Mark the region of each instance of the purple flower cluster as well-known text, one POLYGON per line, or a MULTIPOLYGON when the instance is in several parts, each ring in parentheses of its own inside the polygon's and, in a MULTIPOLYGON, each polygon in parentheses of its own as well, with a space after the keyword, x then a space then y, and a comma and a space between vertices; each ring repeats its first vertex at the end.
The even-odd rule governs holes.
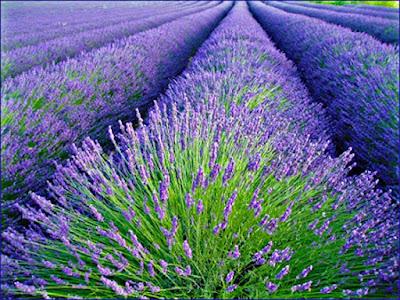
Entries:
POLYGON ((310 7, 301 6, 274 1, 267 1, 268 5, 281 9, 287 12, 304 15, 315 18, 338 25, 349 28, 354 31, 366 33, 385 43, 395 44, 399 44, 399 23, 398 18, 395 20, 384 19, 380 17, 367 16, 351 13, 345 13, 318 9, 310 7))
POLYGON ((333 138, 339 152, 352 148, 361 167, 378 172, 378 177, 398 192, 399 188, 399 160, 398 151, 400 147, 399 140, 399 117, 398 112, 399 58, 398 49, 390 45, 385 45, 362 33, 355 33, 345 28, 326 23, 320 20, 296 14, 291 14, 263 4, 250 2, 251 10, 277 45, 281 49, 298 65, 304 80, 315 100, 325 104, 332 121, 333 138))
POLYGON ((111 43, 125 43, 121 39, 128 37, 142 31, 148 30, 174 20, 178 18, 190 15, 211 7, 216 5, 214 4, 209 4, 202 7, 197 7, 164 12, 164 7, 146 18, 121 22, 117 24, 75 33, 46 41, 34 45, 30 45, 1 53, 1 67, 2 79, 19 74, 36 66, 41 66, 52 65, 67 59, 111 43))
POLYGON ((100 139, 105 139, 105 128, 116 123, 118 119, 131 119, 135 108, 149 106, 150 99, 165 88, 170 78, 182 69, 193 52, 204 40, 230 7, 232 3, 223 3, 207 10, 177 20, 117 42, 57 65, 51 68, 28 71, 13 79, 6 80, 2 86, 2 157, 2 174, 3 200, 18 200, 30 190, 40 190, 54 171, 53 161, 59 162, 66 158, 72 144, 80 142, 86 135, 100 139))

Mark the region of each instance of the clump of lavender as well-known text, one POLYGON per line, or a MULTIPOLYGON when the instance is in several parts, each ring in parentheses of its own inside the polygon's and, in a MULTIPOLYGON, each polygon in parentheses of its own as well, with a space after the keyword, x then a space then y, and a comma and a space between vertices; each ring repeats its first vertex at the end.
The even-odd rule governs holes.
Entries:
MULTIPOLYGON (((39 208, 20 207, 23 217, 31 221, 31 228, 24 237, 12 229, 2 235, 9 244, 5 252, 18 254, 17 266, 9 277, 12 284, 9 288, 16 294, 56 297, 201 297, 303 297, 328 294, 332 297, 343 296, 342 291, 354 287, 375 289, 375 263, 368 261, 372 238, 368 231, 374 230, 378 221, 370 211, 385 208, 386 196, 372 190, 374 184, 368 173, 355 179, 346 177, 346 165, 352 156, 348 153, 335 160, 321 154, 323 146, 306 140, 274 125, 275 133, 266 137, 263 128, 268 123, 268 113, 257 114, 237 105, 228 113, 214 102, 193 110, 188 102, 181 115, 174 109, 168 114, 162 105, 152 113, 149 126, 134 131, 131 124, 121 125, 121 134, 114 138, 116 150, 115 155, 107 156, 96 142, 87 139, 68 165, 58 170, 57 178, 50 188, 54 196, 53 202, 32 193, 33 199, 39 208), (307 156, 294 157, 287 151, 293 147, 301 149, 307 156), (249 168, 258 151, 263 153, 259 167, 249 168)), ((386 234, 393 230, 383 225, 386 234)))
MULTIPOLYGON (((64 168, 59 167, 54 181, 49 185, 51 200, 32 193, 33 205, 19 208, 24 218, 30 221, 30 229, 23 235, 11 229, 4 233, 7 283, 9 291, 17 295, 32 295, 44 297, 69 297, 100 298, 130 297, 201 298, 337 297, 362 295, 373 293, 379 296, 386 295, 393 281, 397 260, 394 252, 396 229, 395 213, 389 195, 375 189, 374 175, 368 172, 356 177, 347 177, 352 157, 350 151, 335 159, 326 154, 326 138, 312 139, 312 112, 294 115, 302 111, 294 101, 286 100, 287 109, 282 108, 282 98, 266 94, 259 98, 253 91, 259 84, 251 79, 242 82, 242 93, 227 93, 227 89, 216 89, 202 97, 184 97, 176 102, 172 92, 181 89, 177 84, 187 84, 182 90, 199 90, 195 77, 201 59, 207 60, 200 51, 193 61, 193 73, 187 73, 185 81, 172 84, 168 93, 150 114, 148 125, 141 124, 136 131, 131 124, 120 124, 120 134, 108 132, 116 150, 110 155, 105 154, 97 142, 87 139, 64 168)), ((242 30, 244 21, 252 25, 254 21, 243 6, 238 5, 210 39, 210 44, 218 38, 236 39, 241 46, 252 41, 254 27, 241 35, 230 35, 226 33, 242 30)), ((215 75, 216 83, 229 82, 231 68, 242 68, 243 73, 251 74, 252 68, 245 69, 247 56, 258 55, 255 48, 237 47, 236 63, 204 72, 204 76, 215 75)), ((223 42, 214 47, 226 47, 223 42)), ((274 83, 283 82, 278 76, 274 83)), ((286 85, 276 85, 282 90, 286 85)))

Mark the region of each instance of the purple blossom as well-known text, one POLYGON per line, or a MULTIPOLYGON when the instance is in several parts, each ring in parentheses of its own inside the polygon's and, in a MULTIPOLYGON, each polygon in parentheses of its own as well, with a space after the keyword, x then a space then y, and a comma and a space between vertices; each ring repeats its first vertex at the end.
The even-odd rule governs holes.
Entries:
POLYGON ((89 205, 89 207, 92 213, 95 217, 97 221, 102 222, 104 221, 104 218, 93 205, 89 205))
POLYGON ((225 279, 226 284, 227 283, 230 283, 233 279, 235 273, 236 272, 232 271, 228 273, 225 279))
POLYGON ((33 286, 23 284, 19 282, 15 282, 14 284, 16 288, 20 290, 25 293, 30 294, 35 294, 36 290, 37 289, 33 286))
POLYGON ((161 291, 161 288, 158 286, 153 285, 149 282, 146 283, 149 288, 150 292, 155 293, 157 293, 161 291))
POLYGON ((160 199, 163 203, 167 201, 168 197, 168 186, 165 181, 161 181, 160 184, 159 191, 160 195, 160 199))
POLYGON ((289 269, 290 269, 289 265, 287 265, 276 275, 276 279, 280 280, 281 279, 289 273, 289 269))
POLYGON ((186 239, 183 243, 183 248, 186 256, 190 259, 192 259, 192 251, 189 244, 187 240, 186 239))
POLYGON ((333 290, 337 289, 338 286, 335 284, 333 284, 333 285, 325 287, 321 289, 320 290, 321 293, 324 294, 328 294, 332 292, 333 290))
POLYGON ((312 271, 313 267, 312 265, 308 266, 307 268, 303 269, 301 273, 295 277, 297 278, 295 279, 299 279, 307 277, 308 274, 312 271))
POLYGON ((273 293, 278 289, 278 285, 273 283, 269 281, 265 284, 267 290, 268 290, 269 293, 273 293))
POLYGON ((109 276, 113 275, 113 273, 108 267, 104 267, 99 264, 98 263, 97 268, 101 275, 105 276, 109 276))
POLYGON ((45 267, 48 268, 52 269, 56 268, 56 265, 53 263, 49 261, 43 260, 42 262, 45 267))
POLYGON ((193 199, 190 193, 187 193, 185 197, 185 202, 187 207, 190 208, 191 208, 191 207, 194 203, 193 199))
POLYGON ((235 168, 235 163, 232 157, 229 160, 229 162, 225 170, 223 177, 223 184, 226 185, 227 181, 233 176, 234 166, 235 168))
POLYGON ((161 259, 160 262, 160 266, 162 267, 162 271, 165 275, 167 273, 168 263, 165 261, 161 259))
POLYGON ((201 187, 203 185, 204 181, 204 173, 202 167, 200 167, 198 171, 195 179, 192 186, 192 191, 194 191, 197 187, 201 187))
POLYGON ((117 283, 116 281, 105 278, 107 277, 102 276, 100 279, 104 285, 110 288, 111 289, 118 295, 126 297, 127 295, 124 288, 117 283))
POLYGON ((153 263, 151 260, 148 264, 148 270, 149 274, 151 277, 155 277, 156 275, 154 269, 153 263))
POLYGON ((234 291, 239 286, 237 284, 233 284, 233 285, 228 286, 226 290, 229 294, 230 293, 234 291))
POLYGON ((234 250, 229 252, 228 254, 228 258, 229 257, 235 260, 239 258, 240 256, 239 247, 240 246, 236 245, 234 246, 234 250))
POLYGON ((291 287, 291 291, 294 292, 300 292, 307 291, 311 290, 312 281, 308 281, 308 282, 301 284, 295 285, 291 287))
POLYGON ((184 270, 178 267, 175 267, 175 271, 179 276, 186 277, 191 275, 191 269, 189 265, 184 269, 184 270))
POLYGON ((202 200, 199 199, 196 207, 197 214, 201 214, 203 212, 204 208, 202 200))

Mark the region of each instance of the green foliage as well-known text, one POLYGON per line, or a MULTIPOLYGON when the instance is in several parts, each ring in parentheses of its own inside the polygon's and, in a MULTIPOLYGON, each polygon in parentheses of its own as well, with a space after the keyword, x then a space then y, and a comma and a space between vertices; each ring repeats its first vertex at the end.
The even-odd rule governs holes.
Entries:
POLYGON ((383 6, 387 7, 398 8, 399 6, 399 2, 397 1, 372 1, 352 0, 337 0, 331 1, 319 0, 315 0, 313 1, 309 1, 307 2, 311 2, 323 4, 338 5, 345 5, 352 4, 359 5, 363 4, 375 6, 383 6))

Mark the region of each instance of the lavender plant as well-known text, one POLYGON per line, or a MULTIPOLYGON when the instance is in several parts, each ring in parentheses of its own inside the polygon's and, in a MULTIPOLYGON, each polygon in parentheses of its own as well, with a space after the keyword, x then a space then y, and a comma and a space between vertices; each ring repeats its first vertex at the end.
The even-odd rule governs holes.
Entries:
POLYGON ((349 28, 354 31, 367 33, 370 35, 383 42, 397 45, 399 42, 399 20, 394 20, 384 19, 379 17, 365 16, 357 14, 351 14, 324 10, 307 7, 288 4, 275 1, 267 1, 268 5, 278 8, 290 13, 300 14, 320 19, 330 23, 340 25, 349 28))
MULTIPOLYGON (((210 96, 190 97, 179 101, 166 95, 150 114, 147 126, 141 121, 138 129, 134 130, 131 124, 121 125, 121 133, 115 135, 111 129, 108 134, 115 147, 115 152, 107 156, 96 141, 87 139, 66 166, 59 167, 55 181, 48 186, 53 199, 31 194, 36 205, 19 207, 24 217, 30 221, 30 228, 24 236, 11 228, 2 235, 7 244, 4 271, 10 284, 5 288, 17 295, 33 295, 39 297, 111 298, 122 297, 188 298, 235 297, 333 297, 363 295, 373 291, 382 296, 392 281, 396 260, 392 240, 396 235, 389 195, 373 189, 375 183, 371 172, 355 177, 346 177, 352 156, 349 151, 335 159, 324 153, 327 146, 326 139, 311 140, 309 129, 297 118, 289 118, 289 112, 279 104, 283 97, 259 96, 250 90, 234 97, 220 88, 210 96), (387 237, 383 244, 381 237, 384 233, 387 237)), ((183 83, 194 89, 201 88, 189 80, 204 61, 204 75, 216 72, 215 80, 229 84, 230 70, 238 67, 243 73, 252 72, 252 65, 246 64, 259 54, 255 46, 267 39, 244 6, 238 4, 195 57, 183 83), (215 49, 222 56, 222 49, 227 49, 230 64, 207 71, 207 50, 215 49), (238 47, 226 48, 225 39, 235 41, 238 47)), ((284 57, 272 48, 265 58, 284 57)), ((183 82, 178 82, 170 85, 171 91, 183 82)))
POLYGON ((158 94, 167 86, 169 78, 175 75, 183 68, 194 51, 207 37, 211 31, 231 7, 231 3, 225 2, 206 11, 200 12, 189 17, 184 17, 154 29, 139 34, 65 62, 51 68, 34 70, 22 74, 16 78, 5 81, 2 86, 2 185, 3 189, 2 200, 7 204, 24 200, 27 191, 41 189, 54 171, 54 161, 59 163, 67 157, 72 143, 82 141, 86 135, 101 139, 108 125, 115 125, 118 119, 133 117, 135 108, 149 104, 151 98, 158 94))
POLYGON ((278 47, 295 62, 299 69, 306 85, 314 99, 326 105, 327 112, 331 118, 333 137, 339 151, 343 151, 349 147, 353 148, 360 167, 376 171, 384 183, 399 194, 399 163, 398 150, 400 146, 399 141, 398 89, 399 81, 399 56, 397 47, 383 44, 365 34, 352 32, 342 27, 329 24, 313 18, 285 12, 269 6, 254 2, 250 2, 251 10, 278 47))

